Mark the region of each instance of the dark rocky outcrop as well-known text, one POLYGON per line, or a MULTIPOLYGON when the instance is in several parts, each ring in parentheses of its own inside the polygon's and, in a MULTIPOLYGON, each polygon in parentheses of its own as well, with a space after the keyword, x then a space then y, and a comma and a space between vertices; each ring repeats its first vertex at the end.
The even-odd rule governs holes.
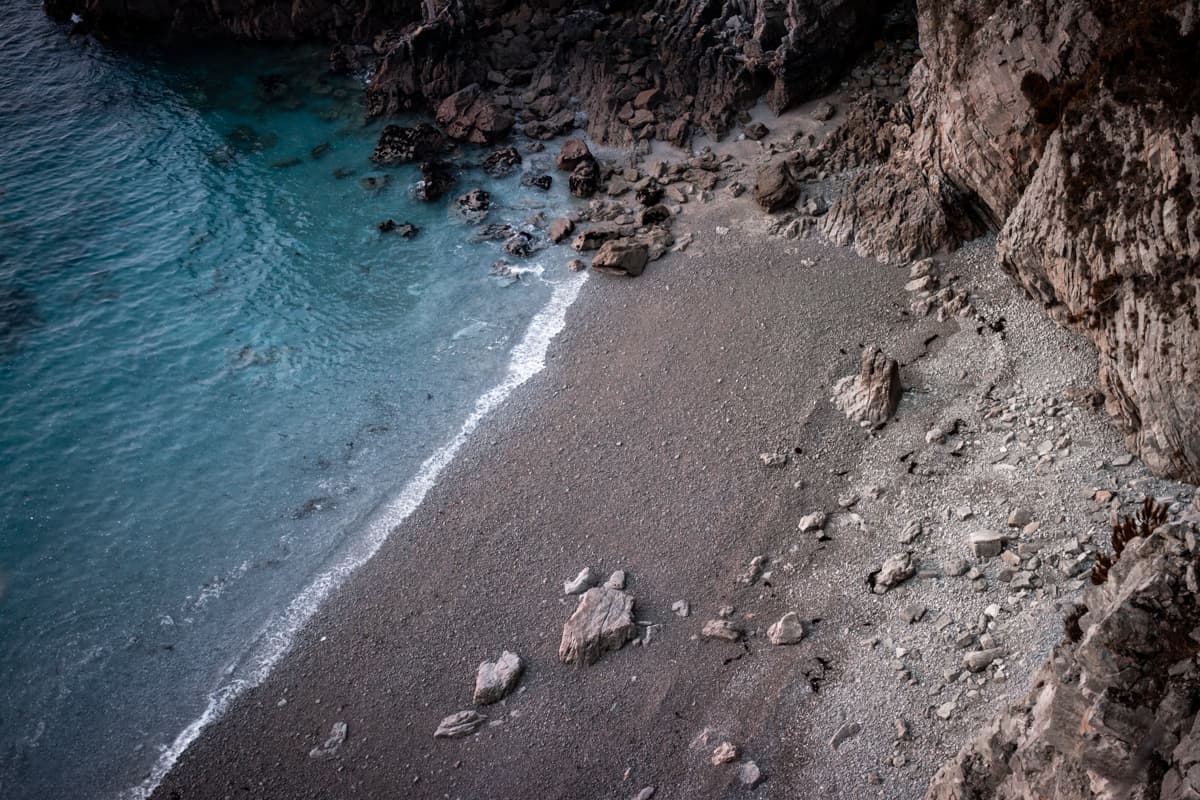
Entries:
POLYGON ((396 125, 389 125, 385 127, 371 157, 372 161, 382 165, 391 165, 423 160, 431 158, 440 153, 445 143, 445 138, 437 129, 426 123, 420 123, 411 127, 403 127, 396 125))
POLYGON ((1195 3, 1154 0, 1132 6, 1117 1, 921 0, 918 4, 922 60, 914 69, 907 103, 889 110, 874 138, 887 150, 884 163, 868 164, 821 223, 830 238, 886 260, 905 260, 956 244, 986 230, 998 231, 1000 265, 1060 322, 1086 334, 1099 349, 1100 377, 1109 410, 1125 434, 1127 443, 1156 473, 1200 480, 1200 328, 1200 83, 1200 34, 1195 3))
POLYGON ((1153 534, 1128 542, 1103 583, 1087 588, 1082 603, 1066 618, 1066 636, 1034 677, 1034 688, 1017 704, 998 716, 937 773, 928 790, 926 800, 966 800, 970 798, 1066 800, 1146 798, 1176 800, 1200 797, 1200 670, 1197 666, 1200 644, 1194 634, 1200 624, 1199 551, 1195 531, 1178 524, 1160 526, 1153 534))

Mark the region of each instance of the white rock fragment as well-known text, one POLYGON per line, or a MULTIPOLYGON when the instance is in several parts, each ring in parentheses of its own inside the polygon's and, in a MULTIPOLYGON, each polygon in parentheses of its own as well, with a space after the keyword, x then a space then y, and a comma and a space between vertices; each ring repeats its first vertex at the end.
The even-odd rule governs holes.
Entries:
POLYGON ((857 735, 861 730, 861 725, 857 722, 852 721, 844 723, 833 736, 829 743, 833 750, 837 750, 844 742, 857 735))
POLYGON ((735 745, 727 741, 718 745, 712 752, 710 759, 712 765, 717 766, 734 761, 738 756, 738 750, 735 745))
POLYGON ((827 516, 823 511, 815 511, 804 516, 800 519, 798 527, 801 532, 807 533, 822 530, 826 524, 827 516))
POLYGON ((748 788, 753 788, 761 782, 763 777, 761 771, 754 761, 748 760, 738 764, 737 779, 744 786, 748 788))
POLYGON ((741 638, 742 630, 736 625, 728 619, 711 619, 704 623, 701 634, 704 638, 720 640, 730 642, 736 642, 741 638))
POLYGON ((492 662, 485 661, 480 664, 477 670, 473 699, 476 704, 485 705, 497 702, 507 695, 515 685, 523 669, 524 664, 518 655, 509 651, 504 651, 496 661, 492 662))
POLYGON ((605 588, 621 590, 625 588, 626 578, 626 573, 622 570, 618 570, 613 572, 605 582, 604 585, 605 588))
POLYGON ((319 759, 333 757, 346 739, 348 732, 348 724, 343 721, 338 721, 333 724, 329 735, 322 745, 313 748, 309 753, 310 758, 319 759))
POLYGON ((460 738, 474 733, 488 717, 473 710, 464 710, 448 716, 442 720, 434 734, 435 738, 460 738))
POLYGON ((587 666, 599 659, 605 651, 620 649, 627 642, 638 636, 637 626, 633 618, 634 598, 623 591, 606 588, 593 588, 584 593, 575 611, 564 626, 559 651, 559 658, 564 663, 574 663, 580 666, 587 666))
POLYGON ((999 555, 1002 551, 1005 538, 1004 534, 998 531, 986 530, 976 530, 969 535, 969 543, 974 554, 978 558, 991 558, 999 555))
POLYGON ((581 594, 600 581, 594 574, 590 567, 584 567, 573 580, 564 582, 563 589, 565 595, 576 595, 581 594))
POLYGON ((804 636, 804 627, 798 615, 794 612, 788 612, 768 628, 767 637, 772 645, 788 645, 800 642, 804 636))
POLYGON ((685 600, 677 600, 672 604, 671 609, 677 616, 684 618, 688 617, 690 613, 690 604, 685 600))

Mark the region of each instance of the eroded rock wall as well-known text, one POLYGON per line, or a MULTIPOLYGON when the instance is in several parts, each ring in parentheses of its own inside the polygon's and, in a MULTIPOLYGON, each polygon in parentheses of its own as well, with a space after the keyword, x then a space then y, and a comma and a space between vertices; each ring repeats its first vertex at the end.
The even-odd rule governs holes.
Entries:
POLYGON ((1149 537, 1132 540, 1114 566, 1106 582, 1086 590, 1080 610, 1067 618, 1067 636, 1035 676, 1034 687, 1022 701, 996 718, 937 773, 928 790, 926 800, 1023 800, 1034 797, 1043 800, 1181 800, 1200 797, 1200 700, 1200 641, 1194 635, 1200 623, 1200 587, 1197 576, 1198 547, 1195 534, 1179 524, 1161 527, 1149 537))
POLYGON ((1150 0, 1136 4, 1074 0, 920 0, 918 20, 923 57, 911 76, 908 113, 897 116, 890 159, 860 171, 823 221, 824 230, 833 240, 889 261, 908 260, 960 242, 986 230, 1000 231, 998 254, 1003 267, 1059 321, 1088 335, 1099 349, 1100 375, 1108 406, 1131 446, 1156 472, 1200 482, 1200 340, 1197 317, 1200 306, 1200 81, 1199 3, 1194 0, 1150 0))

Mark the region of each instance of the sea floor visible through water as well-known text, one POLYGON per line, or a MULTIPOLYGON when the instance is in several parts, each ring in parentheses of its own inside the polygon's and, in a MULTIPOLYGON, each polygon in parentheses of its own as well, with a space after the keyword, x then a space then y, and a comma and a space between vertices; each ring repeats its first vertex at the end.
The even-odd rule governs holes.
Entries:
MULTIPOLYGON (((451 197, 427 205, 412 199, 416 167, 378 168, 368 160, 383 124, 364 120, 361 76, 331 77, 319 49, 127 52, 75 37, 43 16, 39 4, 22 2, 0 36, 0 563, 0 797, 114 797, 162 769, 198 721, 265 674, 320 598, 365 557, 420 499, 476 423, 535 370, 584 278, 565 271, 565 254, 552 246, 519 263, 520 279, 496 280, 489 269, 503 255, 497 243, 471 241, 472 226, 453 211, 453 195, 478 186, 491 192, 496 205, 486 221, 522 226, 539 211, 553 217, 571 205, 563 180, 546 192, 520 185, 521 172, 496 180, 475 167, 485 151, 461 150, 462 176, 451 197), (414 223, 421 232, 410 240, 376 230, 383 219, 414 223)), ((544 166, 527 156, 523 171, 544 166)))

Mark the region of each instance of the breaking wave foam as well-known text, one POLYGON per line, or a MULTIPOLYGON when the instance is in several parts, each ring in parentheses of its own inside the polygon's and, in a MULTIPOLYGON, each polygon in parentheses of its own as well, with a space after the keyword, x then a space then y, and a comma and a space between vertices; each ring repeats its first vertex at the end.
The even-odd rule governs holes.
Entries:
POLYGON ((209 695, 204 711, 175 737, 172 743, 164 749, 144 781, 121 794, 122 800, 144 800, 150 796, 178 759, 208 725, 220 718, 236 698, 265 681, 274 666, 289 650, 297 633, 314 614, 326 597, 377 552, 392 531, 418 508, 441 474, 485 418, 509 397, 511 393, 543 369, 549 345, 565 326, 566 313, 577 297, 586 278, 586 274, 555 284, 550 300, 532 319, 523 338, 513 349, 504 379, 476 400, 474 408, 453 438, 423 462, 416 476, 405 485, 398 495, 386 503, 372 516, 362 540, 336 564, 316 577, 288 606, 285 611, 271 620, 256 639, 251 650, 231 672, 233 676, 209 695))

